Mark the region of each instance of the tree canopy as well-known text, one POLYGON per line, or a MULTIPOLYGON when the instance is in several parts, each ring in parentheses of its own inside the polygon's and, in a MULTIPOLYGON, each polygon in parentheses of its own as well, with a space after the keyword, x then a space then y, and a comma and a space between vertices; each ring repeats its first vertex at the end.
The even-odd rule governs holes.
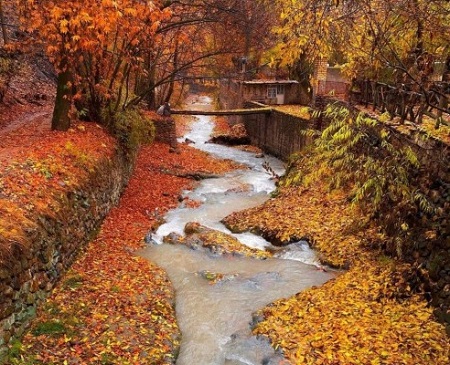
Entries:
POLYGON ((403 80, 421 86, 425 78, 430 76, 432 62, 443 62, 449 57, 449 46, 450 6, 447 1, 437 0, 428 1, 422 0, 352 0, 348 1, 330 0, 315 1, 311 0, 296 0, 288 2, 277 0, 276 4, 279 9, 281 21, 275 30, 285 45, 281 47, 279 56, 285 64, 293 64, 302 54, 310 59, 324 58, 336 61, 344 65, 344 69, 350 77, 360 76, 379 79, 387 72, 394 73, 398 80, 403 80))
POLYGON ((270 32, 263 2, 227 0, 165 1, 116 0, 88 1, 54 1, 48 0, 34 1, 16 0, 20 11, 22 28, 33 35, 33 40, 41 43, 55 66, 59 78, 53 124, 53 129, 67 129, 70 124, 69 112, 73 101, 78 112, 87 119, 104 122, 117 112, 134 106, 144 100, 152 107, 171 98, 176 88, 176 82, 190 76, 218 75, 228 72, 234 67, 231 60, 240 57, 261 58, 265 38, 270 32))
POLYGON ((152 107, 173 98, 181 90, 185 79, 202 76, 216 77, 255 74, 270 58, 276 67, 286 66, 297 76, 309 71, 305 65, 321 58, 340 65, 348 77, 409 84, 413 91, 426 91, 436 69, 448 67, 450 56, 449 50, 450 4, 442 0, 325 0, 259 1, 241 0, 146 1, 138 0, 66 1, 42 0, 36 1, 16 0, 21 16, 21 25, 32 37, 33 42, 41 42, 60 76, 54 119, 56 129, 66 129, 69 122, 69 111, 73 100, 78 114, 90 120, 105 121, 107 117, 145 101, 152 107))

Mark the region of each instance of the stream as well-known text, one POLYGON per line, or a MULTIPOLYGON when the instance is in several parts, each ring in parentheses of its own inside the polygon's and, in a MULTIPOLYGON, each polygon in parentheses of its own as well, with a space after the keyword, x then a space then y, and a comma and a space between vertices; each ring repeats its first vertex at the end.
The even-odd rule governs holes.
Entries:
MULTIPOLYGON (((257 310, 278 299, 291 296, 314 285, 320 285, 335 275, 318 269, 319 263, 315 255, 306 242, 298 242, 277 251, 274 258, 262 260, 225 255, 215 255, 206 250, 193 250, 181 245, 161 244, 163 237, 172 232, 182 234, 186 222, 198 222, 205 226, 231 234, 220 220, 230 213, 262 204, 275 188, 274 182, 262 166, 266 160, 277 174, 282 174, 284 170, 283 162, 269 156, 258 158, 255 153, 241 151, 230 147, 207 143, 213 130, 213 124, 210 116, 199 116, 185 138, 195 142, 193 146, 220 158, 231 159, 247 166, 249 168, 231 172, 220 178, 203 180, 195 190, 184 192, 184 196, 203 203, 197 208, 189 208, 182 205, 165 216, 165 222, 152 237, 154 243, 140 251, 140 255, 155 263, 167 271, 176 291, 176 313, 182 336, 180 351, 176 365, 276 365, 283 359, 282 354, 275 351, 266 340, 252 336, 250 327, 253 320, 253 315, 257 310), (224 278, 213 284, 208 278, 208 273, 220 273, 224 278)), ((261 237, 248 233, 233 235, 248 246, 261 249, 269 248, 276 249, 261 237)), ((212 101, 209 97, 193 95, 189 102, 196 107, 211 108, 212 101)))

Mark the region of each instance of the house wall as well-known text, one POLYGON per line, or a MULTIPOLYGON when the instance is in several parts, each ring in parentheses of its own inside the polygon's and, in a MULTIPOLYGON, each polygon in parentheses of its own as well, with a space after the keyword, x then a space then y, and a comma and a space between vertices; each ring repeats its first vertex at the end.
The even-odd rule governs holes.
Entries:
MULTIPOLYGON (((268 105, 272 105, 277 104, 277 98, 268 98, 267 93, 267 87, 273 85, 267 84, 262 84, 256 85, 248 84, 242 86, 243 98, 245 102, 252 101, 263 103, 268 105)), ((285 84, 284 87, 285 94, 284 95, 284 104, 296 104, 300 102, 299 95, 299 84, 285 84)))
POLYGON ((243 98, 246 102, 251 100, 256 101, 263 103, 267 103, 268 99, 267 96, 267 86, 265 85, 255 85, 250 84, 246 85, 242 85, 243 98))
MULTIPOLYGON (((256 101, 268 105, 272 105, 276 104, 276 98, 268 98, 267 91, 268 84, 249 84, 243 85, 231 80, 222 80, 219 84, 219 104, 221 108, 226 109, 242 108, 245 102, 256 101)), ((300 104, 300 99, 299 84, 288 84, 283 86, 285 89, 284 104, 300 104)))
POLYGON ((300 94, 300 85, 298 84, 291 84, 285 86, 285 92, 286 90, 285 99, 285 104, 299 104, 301 103, 300 94))

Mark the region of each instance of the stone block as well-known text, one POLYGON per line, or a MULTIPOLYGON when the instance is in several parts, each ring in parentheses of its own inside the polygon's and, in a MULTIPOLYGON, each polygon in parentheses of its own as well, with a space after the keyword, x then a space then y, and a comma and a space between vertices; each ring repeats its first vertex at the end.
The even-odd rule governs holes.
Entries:
POLYGON ((0 319, 9 317, 10 315, 14 313, 15 307, 12 300, 10 299, 5 298, 0 305, 0 319))
POLYGON ((11 277, 11 273, 10 270, 9 270, 5 268, 1 268, 0 266, 0 280, 4 280, 9 278, 11 277))

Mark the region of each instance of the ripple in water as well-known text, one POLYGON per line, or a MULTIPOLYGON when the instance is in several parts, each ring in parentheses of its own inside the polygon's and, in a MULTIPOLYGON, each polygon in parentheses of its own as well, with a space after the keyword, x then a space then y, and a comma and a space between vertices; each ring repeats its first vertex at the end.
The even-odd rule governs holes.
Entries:
POLYGON ((278 299, 291 296, 309 287, 322 284, 334 275, 320 271, 316 267, 296 261, 277 258, 262 260, 230 256, 213 256, 203 251, 196 251, 180 245, 153 245, 144 250, 140 254, 166 270, 176 290, 176 312, 179 325, 182 332, 182 344, 176 365, 187 365, 198 364, 207 365, 240 364, 256 365, 277 357, 270 345, 251 336, 250 324, 253 312, 278 299), (203 276, 202 272, 220 273, 224 275, 223 281, 213 284, 203 276))

